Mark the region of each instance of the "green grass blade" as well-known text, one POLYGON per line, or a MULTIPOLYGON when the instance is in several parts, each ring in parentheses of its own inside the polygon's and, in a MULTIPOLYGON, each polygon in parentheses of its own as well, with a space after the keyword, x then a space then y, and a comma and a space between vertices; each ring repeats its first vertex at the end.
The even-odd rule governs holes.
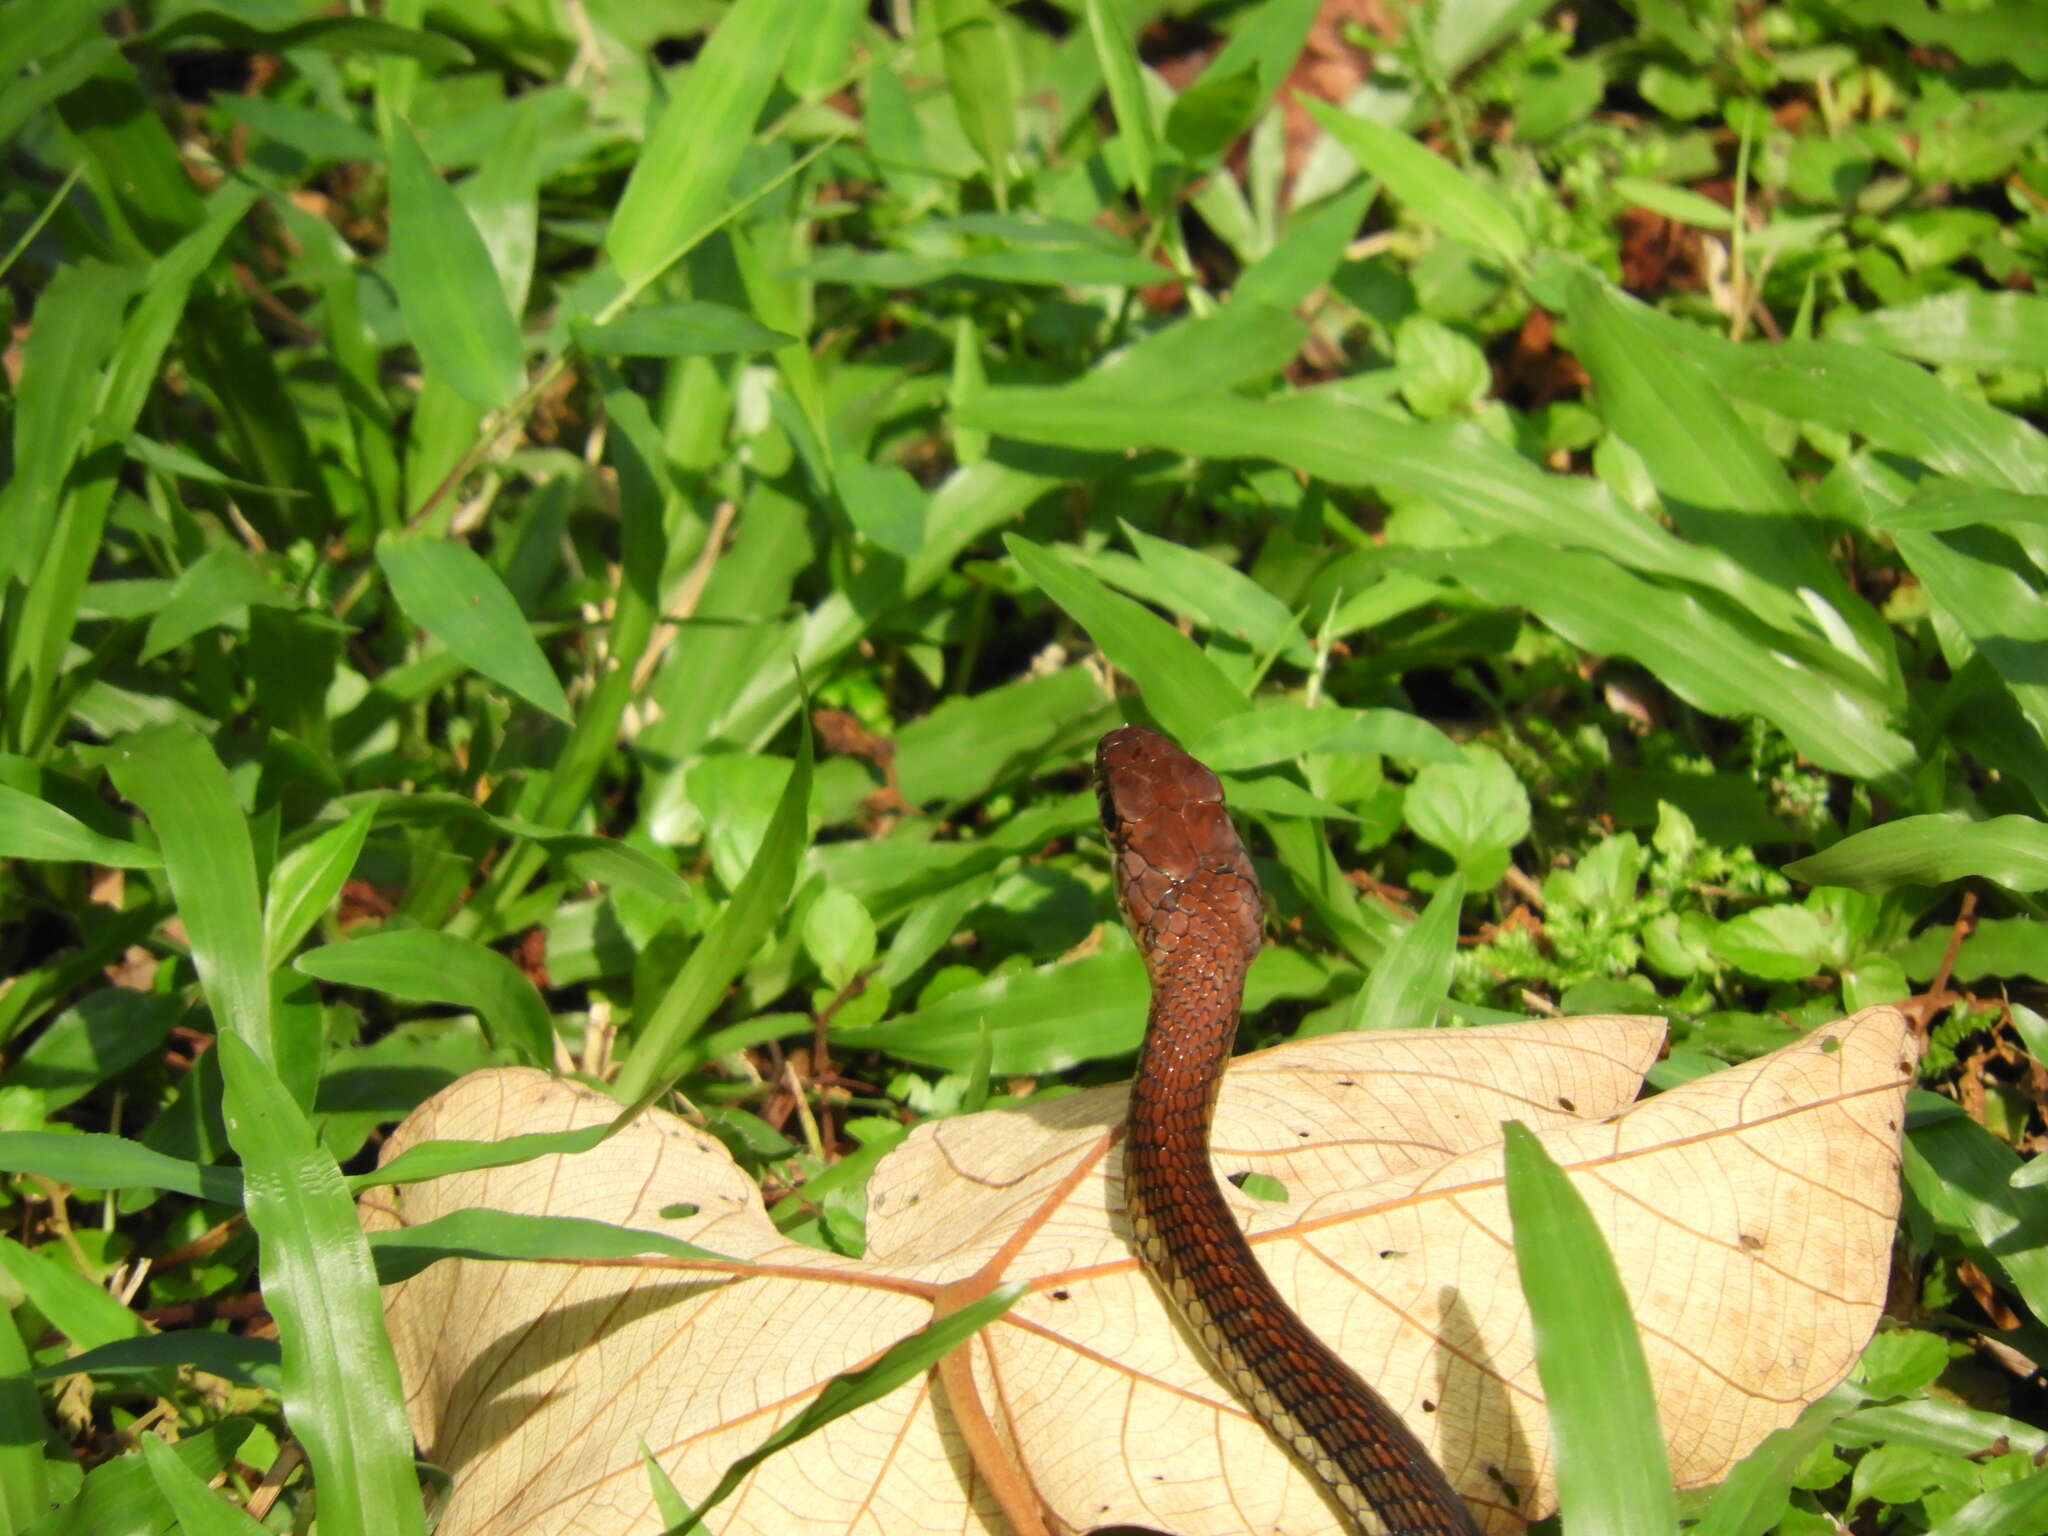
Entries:
POLYGON ((116 788, 143 811, 156 830, 169 882, 198 973, 220 1032, 238 1034, 274 1070, 289 1073, 274 1057, 268 976, 254 853, 248 823, 224 768, 206 740, 183 724, 150 728, 121 742, 107 765, 116 788))
POLYGON ((1004 1314, 1028 1289, 1022 1282, 1003 1286, 947 1315, 891 1346, 869 1365, 833 1378, 808 1406, 729 1467, 709 1496, 698 1506, 694 1517, 672 1531, 672 1536, 703 1530, 702 1517, 733 1492, 751 1471, 767 1458, 809 1436, 840 1417, 879 1400, 935 1365, 939 1359, 1004 1314))
POLYGON ((813 747, 808 721, 803 724, 797 759, 775 807, 757 853, 728 902, 649 1013, 612 1090, 621 1101, 636 1107, 652 1101, 690 1062, 685 1050, 698 1028, 715 1010, 729 985, 766 938, 794 888, 798 866, 809 839, 809 802, 812 781, 813 747))
POLYGON ((38 1392, 30 1377, 31 1361, 19 1327, 11 1311, 0 1319, 0 1530, 11 1536, 48 1510, 48 1478, 43 1447, 50 1431, 42 1412, 38 1392))
POLYGON ((488 411, 509 405, 525 386, 525 362, 519 330, 480 232, 452 188, 435 171, 410 129, 401 123, 390 140, 390 250, 386 268, 425 370, 471 404, 488 411))
POLYGON ((1718 1487, 1699 1522, 1690 1529, 1689 1536, 1762 1536, 1779 1522, 1786 1505, 1786 1497, 1803 1463, 1817 1448, 1829 1442, 1832 1429, 1843 1416, 1869 1401, 1861 1390, 1845 1382, 1806 1409, 1792 1425, 1770 1432, 1718 1487))
POLYGON ((1419 918, 1373 968, 1354 1002, 1350 1027, 1363 1030, 1431 1026, 1437 1021, 1440 1007, 1449 991, 1465 882, 1463 876, 1455 873, 1438 889, 1419 918))
POLYGON ((119 1378, 156 1378, 160 1383, 179 1367, 188 1365, 229 1380, 247 1382, 273 1392, 282 1390, 281 1354, 277 1341, 191 1328, 113 1340, 37 1369, 36 1379, 47 1381, 78 1373, 99 1380, 119 1378))
POLYGON ((1459 168, 1400 131, 1315 101, 1305 103, 1317 122, 1399 201, 1408 206, 1420 219, 1450 236, 1493 252, 1512 268, 1528 255, 1531 241, 1513 212, 1495 193, 1465 175, 1459 168))
POLYGON ((1016 117, 1016 85, 1002 28, 1003 17, 991 0, 932 0, 928 8, 937 25, 945 62, 947 82, 962 129, 985 164, 998 208, 1007 208, 1010 157, 1015 143, 1016 117))
MULTIPOLYGON (((124 1456, 107 1461, 87 1473, 78 1496, 28 1527, 23 1536, 163 1536, 176 1522, 146 1464, 137 1456, 124 1456)), ((231 1462, 254 1426, 249 1419, 229 1419, 201 1430, 184 1432, 171 1451, 203 1481, 211 1481, 231 1462)))
POLYGON ((1818 853, 1785 865, 1786 875, 1810 885, 1835 885, 1867 890, 1884 890, 1903 885, 1936 886, 1975 876, 1991 879, 2014 890, 2029 892, 2048 888, 2048 823, 2015 814, 1972 823, 1941 814, 1906 817, 1854 833, 1818 853))
POLYGON ((355 866, 374 819, 374 806, 361 806, 346 819, 284 855, 271 874, 264 913, 266 950, 271 965, 281 964, 332 905, 355 866))
POLYGON ((1534 1323, 1534 1352, 1549 1414, 1564 1530, 1571 1536, 1657 1536, 1677 1530, 1677 1504, 1646 1360, 1624 1289, 1604 1236, 1567 1174, 1551 1159, 1536 1136, 1518 1121, 1504 1125, 1506 1186, 1518 1270, 1534 1323))
POLYGON ((378 990, 402 998, 463 1006, 477 1011, 496 1045, 513 1050, 528 1064, 551 1068, 554 1058, 554 1030, 546 1005, 532 984, 510 960, 476 942, 442 931, 418 929, 379 932, 306 952, 293 963, 296 971, 322 980, 378 990))
POLYGON ((2011 1536, 2012 1532, 2048 1530, 2048 1469, 2041 1469, 2015 1482, 1985 1491, 1959 1510, 1930 1528, 1927 1536, 2011 1536))
POLYGON ((0 857, 62 862, 97 863, 111 868, 148 869, 162 866, 156 851, 96 831, 52 804, 0 783, 0 857))
POLYGON ((1942 1230, 1960 1238, 1978 1262, 1994 1272, 2002 1272, 2037 1319, 2048 1319, 2048 1204, 2031 1190, 2011 1188, 2011 1178, 2021 1165, 2016 1153, 1949 1101, 1928 1095, 1914 1096, 1903 1151, 1902 1175, 1908 1188, 1942 1230))
POLYGON ((629 291, 638 291, 687 252, 711 228, 726 201, 730 181, 777 79, 791 42, 804 23, 805 0, 739 0, 721 18, 649 134, 606 232, 605 247, 629 291))
POLYGON ((1104 587, 1094 576, 1076 567, 1065 555, 1010 534, 1003 542, 1028 577, 1087 631, 1106 656, 1138 684, 1148 708, 1163 728, 1182 740, 1191 740, 1220 720, 1247 709, 1245 694, 1192 641, 1144 607, 1104 587))
POLYGON ((657 1232, 622 1227, 583 1218, 534 1215, 470 1207, 424 1223, 371 1234, 369 1242, 380 1285, 396 1284, 443 1260, 459 1258, 509 1262, 594 1259, 627 1259, 649 1254, 678 1259, 722 1259, 722 1255, 657 1232))
POLYGON ((404 612, 472 669, 514 692, 540 710, 567 723, 571 718, 567 700, 517 603, 496 572, 467 547, 440 538, 415 536, 380 538, 376 558, 404 612))
POLYGON ((1158 132, 1135 46, 1129 32, 1129 18, 1125 7, 1110 0, 1086 0, 1086 21, 1105 80, 1130 175, 1132 191, 1141 206, 1156 208, 1162 188, 1157 184, 1160 150, 1158 132))
POLYGON ((223 1501, 156 1434, 144 1434, 141 1446, 143 1459, 159 1491, 174 1510, 184 1536, 261 1536, 264 1528, 246 1513, 223 1501))
POLYGON ((561 1132, 529 1133, 492 1141, 432 1140, 415 1143, 395 1158, 370 1172, 350 1177, 349 1185, 355 1191, 382 1185, 419 1183, 452 1174, 516 1165, 543 1156, 570 1156, 593 1149, 611 1133, 612 1125, 605 1124, 561 1132))
POLYGON ((0 1133, 0 1171, 35 1174, 76 1187, 95 1190, 142 1188, 174 1191, 214 1203, 239 1207, 242 1200, 242 1177, 237 1169, 211 1166, 168 1156, 126 1138, 106 1134, 14 1131, 0 1133))
POLYGON ((277 1321, 283 1357, 285 1411, 292 1430, 306 1446, 320 1494, 321 1527, 330 1536, 413 1536, 424 1531, 422 1504, 413 1468, 411 1435, 395 1355, 383 1325, 381 1297, 368 1246, 338 1167, 274 1073, 233 1033, 219 1040, 228 1132, 245 1168, 245 1209, 259 1240, 264 1301, 277 1321))

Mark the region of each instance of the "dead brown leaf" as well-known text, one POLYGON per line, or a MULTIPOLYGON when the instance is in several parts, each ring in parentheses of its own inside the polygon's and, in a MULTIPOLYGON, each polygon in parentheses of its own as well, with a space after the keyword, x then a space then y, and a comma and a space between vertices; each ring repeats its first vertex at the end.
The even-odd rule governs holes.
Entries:
MULTIPOLYGON (((819 1391, 977 1289, 1021 1278, 1031 1292, 976 1340, 944 1389, 927 1377, 829 1427, 761 1467, 714 1519, 723 1533, 1005 1531, 995 1488, 1058 1531, 1132 1522, 1186 1535, 1338 1532, 1335 1509, 1210 1371, 1135 1265, 1122 1221, 1119 1087, 925 1124, 878 1168, 869 1187, 868 1256, 849 1260, 790 1243, 769 1224, 755 1187, 714 1140, 671 1117, 652 1114, 594 1152, 385 1191, 366 1224, 421 1221, 471 1205, 663 1228, 739 1261, 611 1267, 444 1262, 389 1292, 388 1311, 424 1453, 456 1476, 441 1536, 660 1530, 638 1449, 643 1440, 689 1499, 819 1391), (658 1213, 681 1202, 699 1213, 675 1222, 658 1213)), ((1218 1173, 1267 1172, 1287 1188, 1284 1203, 1230 1193, 1268 1270, 1307 1320, 1408 1416, 1491 1533, 1512 1533, 1553 1507, 1549 1443, 1500 1182, 1499 1121, 1521 1118, 1570 1171, 1609 1238, 1641 1324, 1678 1481, 1706 1484, 1848 1372, 1878 1318, 1896 1214, 1898 1138, 1911 1049, 1901 1013, 1877 1008, 1825 1027, 1763 1059, 1634 1103, 1663 1031, 1655 1019, 1579 1018, 1471 1030, 1401 1031, 1310 1040, 1235 1061, 1218 1106, 1218 1173)), ((490 1138, 607 1120, 612 1101, 527 1069, 467 1077, 421 1107, 391 1140, 386 1157, 426 1138, 490 1138)))

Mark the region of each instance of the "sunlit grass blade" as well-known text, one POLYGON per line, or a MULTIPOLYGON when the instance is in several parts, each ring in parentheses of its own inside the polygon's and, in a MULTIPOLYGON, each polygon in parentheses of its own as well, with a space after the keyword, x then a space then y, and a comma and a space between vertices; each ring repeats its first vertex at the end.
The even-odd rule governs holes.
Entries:
POLYGON ((377 560, 406 614, 473 669, 510 689, 538 709, 566 722, 571 719, 567 700, 518 605, 496 572, 467 547, 432 536, 382 538, 377 545, 377 560))
POLYGON ((1972 823, 1949 815, 1910 816, 1853 833, 1820 852, 1785 865, 1786 875, 1812 885, 1836 885, 1879 891, 1902 885, 1934 886, 1975 876, 1992 880, 2020 892, 2048 888, 2048 823, 2015 814, 1972 823))
POLYGON ((610 221, 604 244, 628 290, 637 290, 685 254, 707 231, 728 196, 728 186, 803 20, 807 0, 739 0, 721 18, 650 133, 610 221))
POLYGON ((374 818, 374 807, 362 806, 346 819, 281 857, 271 875, 265 906, 266 952, 272 965, 281 963, 329 909, 355 866, 374 818))
POLYGON ((636 1109, 650 1101, 689 1064, 685 1052, 692 1036, 716 1008, 727 987, 768 935, 794 887, 798 864, 809 838, 808 812, 813 762, 812 738, 807 720, 802 730, 798 754, 753 861, 716 920, 694 948, 684 966, 654 1004, 612 1089, 618 1098, 636 1109))
POLYGON ((91 862, 114 868, 145 869, 161 867, 161 859, 154 850, 97 832, 52 804, 0 783, 0 857, 69 862, 91 862))
POLYGON ((1022 1282, 1004 1286, 937 1319, 923 1329, 893 1345, 868 1365, 833 1378, 810 1404, 751 1451, 730 1466, 710 1494, 697 1506, 694 1517, 671 1529, 667 1536, 683 1536, 704 1530, 701 1519, 733 1492, 751 1471, 769 1457, 803 1439, 837 1419, 882 1398, 931 1367, 1009 1309, 1028 1289, 1022 1282))
POLYGON ((1827 1443, 1836 1422, 1868 1400, 1857 1387, 1845 1383, 1808 1407, 1793 1424, 1770 1433, 1720 1484, 1700 1521, 1690 1528, 1689 1536, 1761 1536, 1777 1524, 1786 1505, 1786 1496, 1802 1464, 1819 1447, 1827 1443))
POLYGON ((1106 656, 1137 682, 1158 724, 1181 740, 1191 739, 1218 721, 1247 708, 1245 696, 1194 643, 1141 605, 1112 591, 1059 554, 1011 534, 1004 543, 1026 574, 1056 603, 1087 631, 1106 656))
POLYGON ((220 1031, 237 1033, 276 1071, 270 1019, 270 997, 256 869, 249 827, 228 776, 209 744, 190 726, 172 724, 137 733, 121 743, 107 765, 117 789, 147 814, 160 843, 166 875, 185 927, 194 962, 220 1031))
POLYGON ((308 951, 295 961, 297 971, 319 979, 383 991, 399 997, 470 1007, 481 1016, 495 1044, 513 1050, 530 1065, 550 1067, 554 1058, 554 1030, 546 1005, 532 984, 508 958, 471 940, 437 930, 389 930, 308 951))
POLYGON ((1315 120, 1355 157, 1362 168, 1419 217, 1452 238, 1467 241, 1492 252, 1513 267, 1529 254, 1530 239, 1513 212, 1496 194, 1403 132, 1313 100, 1305 103, 1315 120))
POLYGON ((1454 873, 1433 895, 1423 913, 1371 970, 1352 1007, 1351 1026, 1356 1029, 1414 1028, 1434 1025, 1449 988, 1457 944, 1459 916, 1465 889, 1464 876, 1454 873))
POLYGON ((155 1434, 144 1434, 141 1446, 143 1459, 158 1488, 177 1515, 180 1530, 187 1536, 260 1536, 264 1528, 243 1511, 223 1501, 155 1434))
POLYGON ((48 1509, 48 1477, 43 1447, 51 1431, 43 1416, 39 1395, 29 1375, 32 1363, 11 1309, 0 1321, 0 1522, 10 1532, 21 1530, 48 1509))
POLYGON ((228 1131, 245 1169, 245 1209, 258 1237, 264 1302, 276 1320, 283 1354, 285 1412, 293 1432, 305 1445, 321 1490, 321 1527, 340 1536, 413 1536, 424 1531, 423 1509, 413 1468, 411 1435, 395 1356, 384 1328, 381 1297, 367 1242, 340 1171, 275 1075, 235 1033, 220 1039, 228 1131))
POLYGON ((928 8, 937 25, 946 66, 947 81, 962 129, 986 166, 998 209, 1008 208, 1011 151, 1015 145, 1016 87, 1000 10, 989 0, 932 0, 928 8))
POLYGON ((494 409, 509 405, 526 383, 522 339, 480 232, 454 192, 435 170, 409 128, 401 124, 390 140, 390 256, 386 267, 413 340, 427 371, 475 407, 494 409))
POLYGON ((1504 1125, 1506 1186, 1517 1266, 1534 1325, 1534 1352, 1550 1421, 1560 1507, 1566 1536, 1657 1536, 1677 1530, 1677 1504, 1648 1366, 1620 1277, 1601 1230, 1569 1178, 1526 1127, 1512 1120, 1504 1125))
POLYGON ((211 1202, 234 1206, 242 1202, 242 1179, 239 1171, 171 1157, 126 1138, 105 1133, 0 1132, 0 1171, 34 1174, 72 1186, 100 1190, 140 1188, 170 1190, 211 1202))
POLYGON ((381 1285, 397 1284, 439 1261, 455 1258, 510 1262, 629 1259, 645 1255, 672 1258, 718 1260, 724 1256, 660 1233, 617 1226, 609 1223, 565 1216, 544 1216, 484 1209, 467 1209, 430 1221, 371 1234, 370 1250, 381 1285))

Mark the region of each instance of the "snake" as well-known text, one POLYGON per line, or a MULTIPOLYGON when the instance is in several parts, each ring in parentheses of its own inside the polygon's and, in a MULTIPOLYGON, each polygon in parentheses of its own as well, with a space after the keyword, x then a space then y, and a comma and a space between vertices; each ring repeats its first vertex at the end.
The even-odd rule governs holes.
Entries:
POLYGON ((1237 1033, 1245 979, 1261 943, 1262 899, 1255 871, 1229 815, 1218 776, 1164 734, 1127 724, 1104 735, 1097 746, 1095 782, 1118 901, 1145 963, 1151 999, 1125 1127, 1125 1204, 1140 1260, 1236 1394, 1329 1493, 1360 1536, 1479 1536, 1472 1517, 1420 1440, 1387 1401, 1303 1323, 1263 1271, 1222 1194, 1210 1158, 1210 1130, 1219 1087, 1237 1033))

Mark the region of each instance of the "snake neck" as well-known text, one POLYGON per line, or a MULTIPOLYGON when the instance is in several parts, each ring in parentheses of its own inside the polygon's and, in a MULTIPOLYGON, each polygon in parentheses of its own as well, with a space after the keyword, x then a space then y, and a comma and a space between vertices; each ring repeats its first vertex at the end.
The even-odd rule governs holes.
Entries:
POLYGON ((1126 1202, 1138 1253, 1234 1391, 1334 1496, 1359 1536, 1476 1536, 1477 1528, 1442 1472, 1398 1414, 1300 1320, 1261 1268, 1219 1186, 1210 1156, 1210 1134, 1217 1094, 1236 1033, 1242 974, 1175 976, 1164 966, 1153 971, 1154 999, 1132 1092, 1126 1139, 1126 1202))

